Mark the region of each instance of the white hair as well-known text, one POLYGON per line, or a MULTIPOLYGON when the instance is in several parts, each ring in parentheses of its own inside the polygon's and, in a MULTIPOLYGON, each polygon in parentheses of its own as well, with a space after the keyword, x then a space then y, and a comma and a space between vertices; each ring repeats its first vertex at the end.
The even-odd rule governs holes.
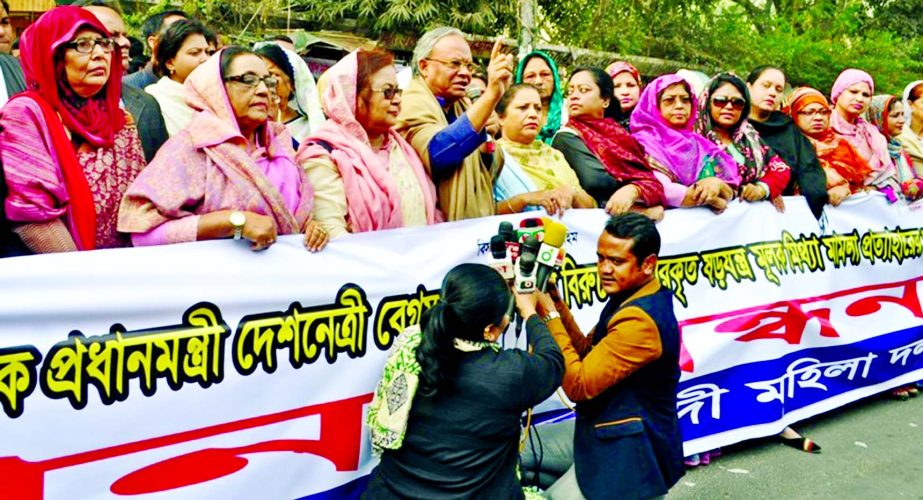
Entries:
POLYGON ((442 39, 449 36, 458 36, 464 38, 464 33, 456 28, 448 27, 437 27, 423 34, 419 39, 413 51, 412 71, 414 75, 419 75, 419 61, 425 59, 430 56, 436 44, 442 39))

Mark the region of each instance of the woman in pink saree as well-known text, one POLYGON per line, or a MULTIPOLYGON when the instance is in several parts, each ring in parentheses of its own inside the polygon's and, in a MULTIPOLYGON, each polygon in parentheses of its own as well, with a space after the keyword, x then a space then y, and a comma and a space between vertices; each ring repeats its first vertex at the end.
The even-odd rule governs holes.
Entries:
POLYGON ((314 215, 333 238, 346 234, 406 227, 430 225, 443 220, 436 206, 436 190, 416 152, 394 128, 401 108, 401 95, 391 54, 383 51, 360 49, 346 56, 325 72, 322 99, 322 106, 329 120, 304 140, 298 152, 297 160, 307 173, 316 193, 314 215))
POLYGON ((21 38, 21 60, 28 91, 13 97, 0 112, 0 155, 8 191, 4 204, 5 212, 15 231, 32 253, 43 253, 129 246, 129 238, 117 232, 116 223, 122 195, 146 163, 133 120, 119 107, 122 68, 113 39, 93 14, 79 7, 61 6, 48 11, 24 32, 21 38))
POLYGON ((223 238, 247 239, 255 251, 273 245, 278 234, 304 233, 305 246, 312 251, 319 251, 329 241, 326 232, 311 219, 313 192, 302 170, 295 163, 290 136, 283 125, 268 120, 269 91, 276 83, 263 60, 249 50, 239 47, 229 47, 216 54, 193 71, 186 80, 187 103, 198 112, 189 125, 167 141, 150 164, 130 187, 122 202, 118 229, 131 234, 135 245, 151 245, 223 238))

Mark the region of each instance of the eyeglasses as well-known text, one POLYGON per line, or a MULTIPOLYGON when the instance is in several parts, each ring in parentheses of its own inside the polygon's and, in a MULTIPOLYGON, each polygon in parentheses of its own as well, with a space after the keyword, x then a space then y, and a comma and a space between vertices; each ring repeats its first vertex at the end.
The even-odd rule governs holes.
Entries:
POLYGON ((386 100, 393 100, 395 96, 399 96, 402 95, 403 90, 397 87, 388 86, 383 88, 375 89, 371 89, 371 91, 377 93, 381 93, 386 100))
POLYGON ((660 99, 659 104, 669 106, 676 106, 677 104, 686 105, 691 104, 692 100, 690 96, 686 95, 677 95, 675 96, 671 96, 665 97, 660 99))
POLYGON ((821 108, 813 111, 800 111, 796 114, 803 117, 809 117, 820 116, 822 117, 831 115, 831 111, 825 108, 821 108))
POLYGON ((733 110, 742 110, 746 104, 746 101, 742 98, 737 97, 719 96, 715 96, 712 100, 712 105, 720 109, 724 109, 729 103, 733 110))
POLYGON ((261 81, 267 88, 274 91, 277 87, 279 80, 276 76, 270 75, 263 77, 253 73, 246 73, 242 75, 229 76, 225 78, 225 82, 232 82, 239 83, 247 87, 252 88, 257 87, 261 81))
POLYGON ((104 53, 111 53, 115 47, 115 41, 111 38, 80 38, 78 39, 64 44, 64 47, 76 50, 78 53, 87 54, 92 53, 97 44, 102 49, 104 53))
POLYGON ((467 69, 468 73, 473 73, 479 67, 473 61, 469 61, 457 59, 448 61, 434 58, 425 58, 425 60, 437 62, 443 64, 447 66, 453 71, 459 71, 463 68, 467 69))

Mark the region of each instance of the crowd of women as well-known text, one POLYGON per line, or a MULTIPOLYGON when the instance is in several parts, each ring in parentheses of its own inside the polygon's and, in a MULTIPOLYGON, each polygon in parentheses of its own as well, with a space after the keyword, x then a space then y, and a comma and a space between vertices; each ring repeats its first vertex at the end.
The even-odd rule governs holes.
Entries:
POLYGON ((816 215, 860 191, 880 191, 893 202, 912 202, 923 194, 923 81, 909 82, 902 96, 876 95, 873 77, 858 69, 847 69, 834 81, 829 96, 817 89, 797 86, 789 95, 783 69, 767 66, 754 69, 746 79, 724 72, 707 81, 680 74, 664 74, 645 83, 630 62, 618 61, 605 68, 573 68, 566 83, 551 56, 538 51, 525 55, 514 68, 512 57, 495 51, 486 75, 479 75, 459 31, 445 29, 412 64, 427 93, 443 106, 431 129, 412 126, 432 110, 418 102, 413 81, 403 100, 392 55, 381 50, 355 50, 324 73, 317 87, 305 61, 283 42, 264 42, 251 49, 235 46, 218 49, 218 37, 200 23, 172 10, 153 37, 151 67, 126 79, 137 81, 153 70, 144 91, 156 100, 168 138, 147 156, 141 146, 149 126, 125 108, 120 41, 96 10, 69 6, 50 10, 23 33, 19 46, 26 91, 12 95, 0 113, 0 160, 3 166, 4 216, 28 252, 53 252, 234 237, 248 239, 255 250, 269 247, 279 234, 303 233, 309 250, 320 250, 330 238, 349 233, 428 224, 480 215, 540 210, 557 215, 568 209, 602 207, 612 214, 635 210, 657 220, 670 208, 704 206, 720 214, 734 198, 747 202, 767 200, 784 212, 783 195, 803 194, 816 215), (477 119, 455 120, 476 105, 440 92, 438 77, 461 89, 473 84, 494 92, 477 119), (450 61, 433 57, 447 39, 460 39, 461 55, 450 61), (462 145, 460 154, 433 150, 442 128, 462 138, 438 142, 448 149, 462 145), (442 164, 467 162, 481 155, 481 174, 442 164), (464 206, 477 197, 477 210, 459 211, 447 205, 464 206), (473 177, 447 187, 445 177, 473 177), (482 204, 485 189, 493 192, 493 203, 482 204), (473 129, 468 137, 456 120, 473 129))

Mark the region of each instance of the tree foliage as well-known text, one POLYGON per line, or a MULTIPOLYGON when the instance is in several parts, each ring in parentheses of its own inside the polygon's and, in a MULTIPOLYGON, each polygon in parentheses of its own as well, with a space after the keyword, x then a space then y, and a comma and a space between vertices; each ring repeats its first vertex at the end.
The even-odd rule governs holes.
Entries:
POLYGON ((317 23, 331 26, 345 19, 354 19, 358 30, 374 35, 384 32, 419 35, 428 29, 440 25, 453 26, 473 34, 494 35, 504 27, 508 28, 517 26, 518 2, 512 1, 460 0, 294 0, 295 8, 302 14, 298 17, 312 19, 317 23))
POLYGON ((552 26, 547 31, 555 42, 607 51, 677 60, 702 67, 708 72, 732 70, 744 75, 753 67, 763 64, 778 65, 785 69, 792 83, 810 85, 827 92, 839 72, 846 67, 858 67, 870 72, 878 83, 877 91, 896 93, 908 82, 923 74, 923 19, 913 7, 919 0, 610 0, 573 0, 569 2, 541 0, 545 20, 552 26))
MULTIPOLYGON (((756 65, 771 64, 783 66, 793 83, 812 85, 826 92, 841 69, 852 66, 867 70, 875 77, 880 91, 898 93, 908 81, 923 77, 923 18, 920 14, 920 0, 533 0, 538 6, 536 34, 543 41, 575 47, 679 61, 709 72, 732 70, 743 75, 756 65)), ((454 26, 473 34, 514 36, 518 33, 520 0, 290 0, 296 25, 310 29, 349 30, 374 38, 385 34, 418 35, 436 25, 454 26)), ((289 0, 183 0, 183 8, 235 39, 243 31, 256 35, 284 19, 289 0)), ((169 0, 162 0, 147 12, 162 10, 169 0)), ((138 23, 148 13, 135 13, 138 23)))

